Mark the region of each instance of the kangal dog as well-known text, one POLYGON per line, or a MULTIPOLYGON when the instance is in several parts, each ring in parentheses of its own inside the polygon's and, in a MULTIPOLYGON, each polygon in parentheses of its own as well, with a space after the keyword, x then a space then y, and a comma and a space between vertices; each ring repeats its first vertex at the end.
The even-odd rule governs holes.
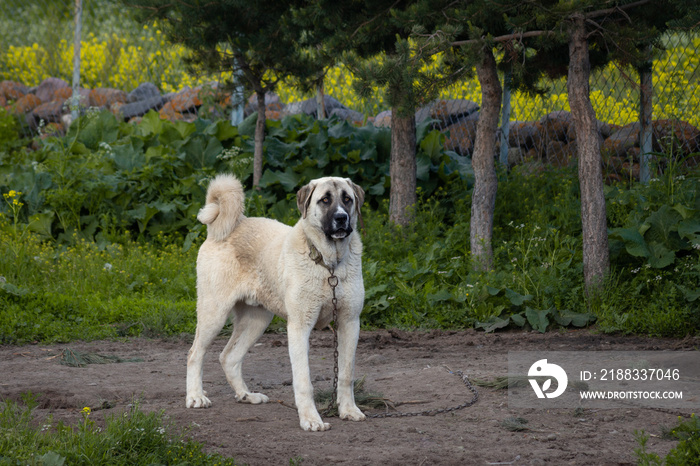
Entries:
POLYGON ((353 390, 353 373, 364 295, 361 261, 362 245, 356 226, 364 196, 364 190, 346 178, 328 177, 312 181, 297 192, 297 203, 302 216, 293 228, 267 218, 249 218, 244 215, 244 194, 241 183, 232 175, 219 175, 209 185, 205 204, 197 218, 208 227, 208 235, 199 252, 197 262, 197 327, 194 341, 188 355, 186 407, 205 408, 212 405, 202 387, 203 359, 206 351, 231 315, 233 322, 233 333, 219 359, 238 402, 257 404, 268 402, 268 396, 250 392, 242 377, 242 362, 247 352, 263 333, 275 314, 287 320, 288 344, 293 374, 293 389, 301 427, 307 431, 324 431, 331 427, 322 420, 315 406, 309 367, 309 338, 312 328, 322 329, 333 319, 332 290, 328 282, 331 269, 338 278, 336 292, 338 313, 336 325, 338 334, 339 368, 337 399, 340 418, 358 421, 365 420, 365 415, 356 407, 353 390))

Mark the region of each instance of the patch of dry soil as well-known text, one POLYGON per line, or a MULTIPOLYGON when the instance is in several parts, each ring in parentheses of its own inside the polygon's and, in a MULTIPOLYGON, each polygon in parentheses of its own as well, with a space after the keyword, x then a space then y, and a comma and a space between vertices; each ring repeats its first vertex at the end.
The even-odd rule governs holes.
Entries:
MULTIPOLYGON (((304 465, 339 464, 366 465, 493 464, 635 464, 633 431, 643 429, 651 435, 649 450, 665 455, 675 442, 661 439, 661 427, 676 424, 678 413, 634 408, 584 411, 564 410, 509 409, 505 390, 479 388, 480 399, 475 405, 450 414, 370 420, 358 423, 331 418, 331 431, 310 434, 300 429, 296 412, 289 407, 294 403, 286 335, 266 334, 250 352, 244 364, 244 373, 250 389, 267 394, 272 402, 258 406, 237 403, 219 365, 218 356, 227 339, 218 339, 205 357, 204 383, 214 406, 206 410, 185 409, 185 367, 190 341, 131 339, 127 341, 101 341, 64 345, 0 346, 0 399, 18 399, 27 391, 39 395, 38 416, 52 414, 57 421, 77 422, 84 406, 98 407, 108 400, 115 408, 93 411, 94 420, 126 408, 135 399, 140 399, 143 410, 163 410, 171 422, 188 430, 193 438, 207 445, 205 450, 235 457, 239 463, 252 465, 289 464, 290 458, 304 465), (98 365, 77 368, 61 365, 58 357, 64 348, 127 358, 141 358, 145 361, 98 365), (514 432, 506 430, 500 423, 510 417, 526 418, 528 431, 514 432)), ((454 406, 472 398, 460 380, 446 371, 444 365, 478 379, 490 379, 507 374, 507 351, 542 350, 665 350, 697 351, 700 339, 673 340, 599 335, 587 330, 546 333, 514 332, 487 334, 468 331, 403 332, 394 330, 361 333, 355 376, 364 377, 366 388, 396 402, 426 402, 399 406, 400 411, 417 411, 454 406)), ((316 389, 328 389, 332 382, 332 335, 328 330, 312 334, 310 361, 316 389)))

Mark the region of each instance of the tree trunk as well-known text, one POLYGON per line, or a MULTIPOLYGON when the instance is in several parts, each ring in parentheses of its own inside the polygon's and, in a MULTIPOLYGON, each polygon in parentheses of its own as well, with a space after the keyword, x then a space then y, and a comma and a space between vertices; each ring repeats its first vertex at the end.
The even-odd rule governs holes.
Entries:
POLYGON ((408 226, 413 220, 413 208, 417 201, 416 187, 417 181, 416 148, 416 130, 415 117, 413 113, 407 116, 401 115, 397 108, 392 108, 390 172, 391 183, 390 196, 390 219, 395 225, 408 226))
POLYGON ((471 251, 474 267, 480 270, 488 270, 492 267, 493 259, 492 243, 493 221, 497 188, 497 178, 495 168, 496 137, 501 99, 501 87, 497 73, 496 62, 490 49, 483 49, 482 58, 476 68, 482 91, 482 102, 479 120, 477 126, 476 137, 472 159, 472 164, 475 176, 475 182, 472 198, 470 232, 471 251))
POLYGON ((258 107, 258 116, 255 129, 255 136, 253 168, 253 186, 257 188, 259 184, 262 175, 263 159, 263 145, 265 137, 265 127, 266 117, 265 113, 266 109, 265 102, 265 90, 256 90, 256 92, 258 107))
POLYGON ((327 117, 326 113, 325 102, 324 78, 320 78, 317 82, 316 91, 317 116, 317 119, 321 120, 327 117))
POLYGON ((576 130, 576 135, 581 202, 584 277, 587 294, 591 295, 600 290, 609 267, 609 257, 605 201, 604 196, 600 142, 595 112, 590 102, 589 87, 590 63, 584 15, 578 14, 572 18, 569 47, 570 58, 567 85, 569 103, 573 120, 576 130))

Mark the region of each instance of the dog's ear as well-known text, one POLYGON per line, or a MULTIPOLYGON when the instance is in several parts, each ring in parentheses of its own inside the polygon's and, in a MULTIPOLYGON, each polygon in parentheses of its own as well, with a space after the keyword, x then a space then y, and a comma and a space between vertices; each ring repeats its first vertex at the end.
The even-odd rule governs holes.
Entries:
POLYGON ((312 195, 316 186, 312 186, 311 183, 302 187, 297 193, 297 205, 302 215, 302 218, 306 218, 309 205, 310 205, 312 195))
POLYGON ((358 185, 354 183, 348 179, 348 181, 352 188, 354 192, 356 200, 356 212, 360 215, 360 211, 361 207, 364 203, 365 195, 363 188, 358 185))

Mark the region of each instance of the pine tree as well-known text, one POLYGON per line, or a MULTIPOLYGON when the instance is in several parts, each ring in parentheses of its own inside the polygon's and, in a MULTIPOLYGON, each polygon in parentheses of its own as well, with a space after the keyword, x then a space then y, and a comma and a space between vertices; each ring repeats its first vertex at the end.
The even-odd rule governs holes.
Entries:
MULTIPOLYGON (((604 65, 613 60, 639 67, 649 59, 647 51, 674 20, 687 25, 698 19, 697 11, 688 0, 661 1, 641 0, 634 1, 578 0, 563 2, 555 0, 536 0, 529 2, 504 0, 496 4, 479 0, 458 2, 446 15, 470 24, 471 38, 452 41, 452 45, 469 48, 481 47, 483 60, 477 63, 482 88, 486 85, 494 96, 497 90, 490 73, 483 72, 496 66, 484 58, 489 40, 504 47, 504 63, 508 63, 513 72, 513 86, 531 92, 538 92, 537 83, 544 73, 555 78, 566 74, 571 113, 576 131, 581 199, 584 275, 587 291, 593 295, 600 289, 609 269, 609 256, 600 146, 596 117, 590 101, 589 82, 591 68, 604 65), (500 16, 493 8, 501 9, 500 16)), ((491 191, 475 187, 472 209, 472 253, 477 263, 486 269, 490 264, 491 221, 493 217, 491 191)), ((483 148, 475 147, 473 159, 478 186, 480 177, 485 186, 491 186, 493 155, 482 153, 483 148)), ((489 92, 483 91, 482 114, 491 114, 497 99, 487 99, 489 92)), ((480 135, 495 141, 495 129, 490 118, 480 126, 485 131, 480 135)), ((492 151, 491 145, 483 144, 485 150, 492 151)))
POLYGON ((196 0, 181 0, 174 2, 167 0, 122 0, 125 4, 137 8, 143 20, 157 19, 169 40, 184 45, 193 52, 189 62, 196 68, 210 72, 231 72, 235 75, 242 75, 248 91, 255 92, 257 100, 257 119, 255 131, 254 167, 253 184, 257 186, 262 175, 263 155, 263 145, 265 134, 265 94, 274 90, 279 80, 291 75, 306 79, 314 69, 310 64, 309 57, 297 47, 297 38, 290 34, 294 31, 286 27, 294 2, 283 0, 257 0, 253 2, 241 0, 214 0, 203 2, 196 0))
POLYGON ((412 208, 417 201, 416 186, 416 130, 415 109, 435 99, 440 89, 464 76, 469 70, 455 61, 455 56, 449 53, 450 47, 439 41, 428 42, 411 39, 411 35, 420 34, 434 26, 438 13, 448 2, 435 0, 407 1, 368 0, 348 2, 332 0, 311 0, 294 12, 294 22, 306 32, 304 45, 314 47, 341 61, 353 71, 356 78, 356 89, 360 96, 367 97, 382 92, 392 111, 391 131, 392 135, 390 170, 391 183, 390 200, 390 218, 393 223, 406 226, 412 222, 412 208), (427 66, 439 52, 446 52, 442 62, 444 66, 438 72, 427 66))

